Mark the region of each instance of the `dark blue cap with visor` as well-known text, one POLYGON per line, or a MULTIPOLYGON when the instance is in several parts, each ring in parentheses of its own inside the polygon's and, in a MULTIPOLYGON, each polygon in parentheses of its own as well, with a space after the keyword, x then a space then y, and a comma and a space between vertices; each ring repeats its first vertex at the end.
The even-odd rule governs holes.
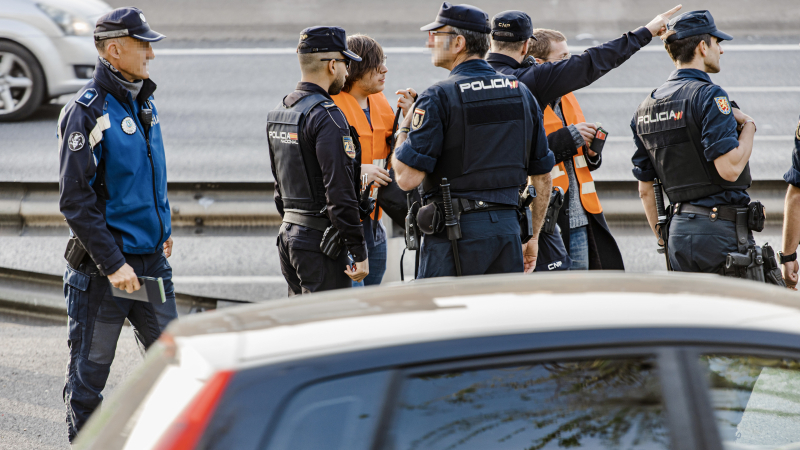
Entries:
POLYGON ((114 10, 104 15, 98 19, 94 33, 94 39, 97 41, 128 36, 142 41, 153 42, 159 41, 167 37, 151 29, 144 15, 140 9, 133 7, 122 7, 114 10))
POLYGON ((674 41, 703 34, 709 34, 722 40, 733 40, 732 36, 717 29, 713 17, 709 11, 705 10, 700 10, 696 11, 691 11, 672 18, 667 25, 667 31, 675 31, 675 33, 666 38, 666 42, 670 43, 674 41))
POLYGON ((529 15, 521 11, 511 10, 499 13, 493 17, 491 33, 493 40, 499 41, 514 42, 523 41, 531 38, 536 39, 533 33, 532 21, 529 15))
POLYGON ((349 59, 358 62, 362 60, 361 57, 347 48, 346 32, 342 27, 319 26, 305 28, 301 33, 297 52, 302 54, 306 53, 329 52, 339 52, 349 59))
POLYGON ((474 6, 465 4, 457 5, 453 5, 448 2, 444 2, 441 7, 435 21, 427 25, 420 28, 421 31, 428 31, 437 29, 447 25, 458 28, 486 34, 490 33, 489 21, 488 14, 474 6))

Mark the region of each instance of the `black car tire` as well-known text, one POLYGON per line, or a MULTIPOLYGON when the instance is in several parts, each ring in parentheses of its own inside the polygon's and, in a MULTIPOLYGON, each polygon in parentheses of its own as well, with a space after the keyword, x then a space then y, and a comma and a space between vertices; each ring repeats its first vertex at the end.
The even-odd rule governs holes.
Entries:
POLYGON ((35 112, 45 99, 47 88, 44 75, 40 65, 36 58, 25 48, 15 43, 7 41, 0 41, 0 105, 0 122, 23 120, 35 112), (3 73, 3 59, 11 55, 13 62, 8 73, 3 73), (8 92, 16 103, 8 113, 3 97, 7 98, 8 92), (28 87, 19 87, 19 81, 26 78, 32 84, 28 87))

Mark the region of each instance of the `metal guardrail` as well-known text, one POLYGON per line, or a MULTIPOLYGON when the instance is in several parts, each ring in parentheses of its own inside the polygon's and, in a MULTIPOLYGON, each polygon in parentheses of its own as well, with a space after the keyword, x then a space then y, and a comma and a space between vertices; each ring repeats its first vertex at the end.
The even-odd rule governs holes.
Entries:
MULTIPOLYGON (((65 316, 67 312, 62 277, 54 275, 6 268, 0 267, 0 307, 21 311, 28 311, 51 315, 65 316)), ((184 315, 207 310, 216 309, 218 301, 233 303, 250 303, 244 301, 197 296, 176 292, 176 302, 179 315, 184 315)))
MULTIPOLYGON (((274 227, 280 225, 281 219, 273 200, 274 183, 265 182, 261 183, 169 183, 168 192, 171 208, 173 227, 216 227, 251 228, 274 227)), ((25 183, 3 182, 0 186, 0 227, 28 228, 33 227, 67 227, 58 207, 58 185, 54 183, 25 183)), ((636 181, 594 181, 608 222, 644 225, 646 220, 640 200, 636 181)), ((769 222, 773 224, 781 222, 783 218, 783 201, 787 185, 783 180, 753 181, 750 191, 751 198, 761 200, 766 206, 769 222)))

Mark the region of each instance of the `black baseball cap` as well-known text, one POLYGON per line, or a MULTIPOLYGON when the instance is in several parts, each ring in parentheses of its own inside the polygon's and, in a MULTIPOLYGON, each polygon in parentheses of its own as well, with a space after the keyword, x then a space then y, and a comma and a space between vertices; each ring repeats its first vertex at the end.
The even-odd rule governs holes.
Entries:
POLYGON ((114 38, 129 36, 142 41, 153 42, 159 41, 167 37, 152 30, 147 22, 145 17, 141 10, 135 7, 122 7, 114 10, 104 15, 98 19, 94 33, 94 39, 97 41, 114 38))
POLYGON ((666 40, 668 43, 693 36, 704 34, 709 34, 723 40, 733 40, 732 36, 717 29, 713 18, 710 12, 706 10, 700 10, 696 11, 691 11, 672 18, 667 25, 667 31, 675 30, 675 34, 669 36, 666 40))
POLYGON ((360 56, 347 49, 346 31, 340 27, 316 26, 304 29, 300 35, 300 42, 298 48, 298 53, 336 52, 340 52, 349 59, 358 62, 362 60, 360 56))
POLYGON ((421 31, 427 31, 436 29, 448 25, 459 28, 486 34, 491 32, 488 15, 480 9, 474 6, 465 4, 457 5, 453 5, 448 2, 444 2, 439 11, 435 21, 427 25, 420 28, 421 31))
POLYGON ((511 42, 523 41, 532 38, 536 41, 536 37, 533 34, 532 20, 527 14, 521 11, 514 10, 510 10, 499 13, 493 17, 491 33, 493 40, 511 42))

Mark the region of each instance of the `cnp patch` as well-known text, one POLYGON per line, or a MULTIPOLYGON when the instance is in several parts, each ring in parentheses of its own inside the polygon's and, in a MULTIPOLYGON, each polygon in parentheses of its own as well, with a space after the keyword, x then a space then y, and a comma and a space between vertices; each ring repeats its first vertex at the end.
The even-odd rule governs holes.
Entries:
POLYGON ((348 136, 343 136, 343 141, 345 153, 352 159, 356 157, 356 148, 352 137, 348 136))
POLYGON ((124 132, 129 135, 131 135, 135 133, 137 129, 135 123, 131 117, 126 117, 122 120, 121 125, 121 127, 124 132))
POLYGON ((68 141, 68 146, 71 151, 79 151, 84 147, 85 143, 85 138, 83 134, 79 132, 74 132, 69 135, 68 141))
POLYGON ((90 88, 85 90, 83 94, 78 98, 75 101, 80 104, 88 107, 95 99, 98 95, 95 89, 90 88))
POLYGON ((718 108, 722 114, 729 115, 731 112, 731 108, 728 100, 727 97, 718 97, 714 99, 714 100, 718 108))
POLYGON ((423 123, 425 114, 426 114, 425 110, 419 108, 415 108, 414 113, 412 119, 412 129, 416 130, 420 128, 423 123))

